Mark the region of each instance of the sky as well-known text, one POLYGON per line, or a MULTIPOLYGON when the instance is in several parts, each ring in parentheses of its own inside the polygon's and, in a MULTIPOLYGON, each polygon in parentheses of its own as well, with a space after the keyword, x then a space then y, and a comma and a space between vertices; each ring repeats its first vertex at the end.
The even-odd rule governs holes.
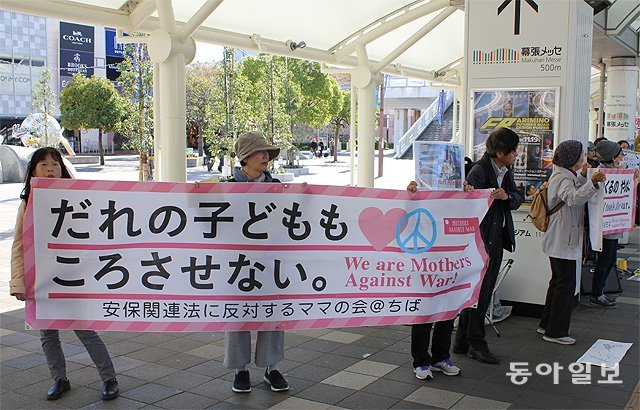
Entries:
POLYGON ((201 63, 209 62, 218 61, 222 60, 223 50, 222 46, 206 43, 196 42, 196 54, 193 62, 203 62, 201 63))

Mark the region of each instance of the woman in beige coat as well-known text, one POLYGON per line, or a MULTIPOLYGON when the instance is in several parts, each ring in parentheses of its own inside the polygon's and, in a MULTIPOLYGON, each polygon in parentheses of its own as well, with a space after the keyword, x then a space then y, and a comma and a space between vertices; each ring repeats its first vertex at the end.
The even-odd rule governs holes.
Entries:
POLYGON ((597 191, 599 182, 605 181, 605 174, 595 171, 590 180, 586 180, 586 171, 589 166, 584 163, 584 152, 581 141, 567 140, 558 145, 553 157, 553 170, 548 187, 548 204, 549 210, 564 201, 564 206, 550 216, 549 225, 542 241, 542 250, 549 257, 552 274, 547 293, 543 314, 537 333, 542 333, 545 341, 566 345, 574 344, 576 340, 568 336, 572 311, 575 305, 576 272, 577 264, 582 259, 582 248, 584 212, 584 205, 597 191))

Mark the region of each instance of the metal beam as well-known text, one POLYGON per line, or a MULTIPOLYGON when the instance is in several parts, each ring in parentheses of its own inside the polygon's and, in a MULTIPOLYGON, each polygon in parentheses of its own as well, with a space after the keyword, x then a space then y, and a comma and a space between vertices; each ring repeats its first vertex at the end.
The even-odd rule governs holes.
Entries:
POLYGON ((611 36, 614 35, 619 35, 627 29, 640 15, 640 3, 636 0, 617 0, 614 4, 609 7, 606 12, 606 33, 611 36))
POLYGON ((67 1, 51 0, 25 1, 26 0, 2 0, 2 9, 9 11, 42 16, 64 20, 81 22, 85 24, 90 24, 123 29, 125 31, 131 31, 132 27, 130 22, 128 13, 118 10, 67 1))
POLYGON ((423 26, 423 27, 411 36, 382 60, 374 66, 373 71, 378 73, 398 57, 406 51, 443 21, 456 11, 456 8, 452 7, 448 7, 423 26))
POLYGON ((359 45, 365 45, 398 28, 417 19, 449 6, 451 0, 433 0, 425 4, 416 7, 416 3, 422 3, 422 0, 408 5, 392 12, 361 29, 329 49, 329 51, 335 55, 335 62, 339 63, 350 55, 354 53, 359 45))
POLYGON ((205 4, 191 17, 187 23, 178 30, 177 36, 180 41, 183 41, 194 33, 223 1, 224 0, 207 0, 205 4))
POLYGON ((155 0, 141 0, 133 10, 129 13, 129 17, 131 26, 134 30, 147 20, 157 9, 157 5, 155 0))
POLYGON ((445 72, 446 72, 463 63, 463 57, 461 57, 459 58, 437 70, 436 73, 445 72))
MULTIPOLYGON (((205 27, 201 27, 193 34, 193 38, 198 41, 228 46, 247 50, 260 51, 255 43, 251 40, 251 36, 205 27)), ((308 46, 303 49, 297 49, 292 52, 285 42, 261 38, 261 42, 262 46, 267 48, 269 54, 278 55, 327 63, 328 64, 335 64, 333 55, 325 50, 317 49, 308 46)), ((388 65, 382 72, 395 75, 401 75, 418 79, 431 80, 437 80, 433 72, 404 66, 394 65, 388 65)), ((346 67, 357 67, 358 64, 356 56, 350 56, 339 64, 346 67)), ((370 65, 374 65, 379 62, 375 60, 370 60, 370 65)))
POLYGON ((156 5, 158 10, 158 14, 160 22, 160 28, 161 28, 169 33, 175 33, 177 29, 175 17, 173 9, 173 5, 171 1, 163 0, 156 0, 156 5))
MULTIPOLYGON (((2 0, 2 8, 5 10, 37 15, 120 29, 126 32, 133 32, 133 27, 128 14, 124 11, 86 5, 66 0, 42 0, 36 1, 14 0, 2 0)), ((200 26, 192 35, 194 40, 209 43, 255 51, 260 51, 249 35, 200 26)), ((270 54, 292 57, 331 64, 335 64, 335 56, 329 51, 308 47, 292 51, 285 42, 262 38, 261 43, 267 47, 270 54)), ((432 81, 438 81, 433 72, 417 68, 402 66, 398 64, 391 64, 381 71, 385 73, 432 81)), ((159 18, 150 16, 135 30, 149 33, 161 27, 159 18)), ((356 56, 348 56, 340 64, 347 67, 358 67, 356 56)), ((176 27, 181 28, 185 23, 176 22, 176 27)), ((370 65, 375 65, 378 61, 370 60, 370 65)))

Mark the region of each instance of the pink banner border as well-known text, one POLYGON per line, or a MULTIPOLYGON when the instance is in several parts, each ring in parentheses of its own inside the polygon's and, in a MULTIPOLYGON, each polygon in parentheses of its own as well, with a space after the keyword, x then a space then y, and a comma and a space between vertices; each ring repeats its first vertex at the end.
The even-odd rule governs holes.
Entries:
MULTIPOLYGON (((609 234, 625 232, 630 232, 634 230, 636 225, 635 224, 637 205, 637 197, 638 181, 635 177, 633 186, 632 197, 633 204, 632 205, 631 219, 632 227, 630 228, 623 228, 603 231, 603 234, 607 235, 609 234)), ((599 168, 598 170, 602 171, 606 174, 634 174, 636 170, 628 169, 619 169, 599 168)), ((607 216, 613 216, 611 215, 603 215, 603 218, 607 216)))
MULTIPOLYGON (((25 255, 25 280, 26 292, 25 322, 33 329, 52 329, 69 330, 86 329, 114 331, 161 332, 201 332, 251 330, 294 330, 299 329, 353 327, 429 323, 453 319, 462 309, 475 306, 477 302, 482 284, 489 262, 489 256, 485 248, 478 230, 475 235, 475 242, 484 263, 478 283, 473 290, 471 298, 457 310, 419 316, 383 316, 298 320, 275 322, 234 322, 228 323, 212 322, 204 323, 182 322, 131 322, 117 321, 53 320, 37 319, 36 314, 37 307, 33 292, 36 274, 33 220, 33 201, 28 204, 25 214, 23 228, 23 251, 25 255)), ((384 189, 300 184, 221 183, 177 183, 155 182, 105 181, 65 179, 34 178, 31 183, 31 199, 35 189, 46 189, 124 191, 175 193, 287 193, 354 197, 378 199, 422 200, 427 199, 487 199, 489 207, 492 202, 489 190, 475 190, 470 192, 452 191, 419 191, 413 194, 403 190, 388 190, 384 189)))

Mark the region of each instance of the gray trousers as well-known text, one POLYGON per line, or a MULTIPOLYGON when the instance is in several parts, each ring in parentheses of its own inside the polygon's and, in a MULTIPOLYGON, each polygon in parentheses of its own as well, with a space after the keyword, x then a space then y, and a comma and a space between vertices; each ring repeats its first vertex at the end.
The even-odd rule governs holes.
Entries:
MULTIPOLYGON (((260 367, 264 367, 273 366, 284 359, 284 331, 257 331, 257 338, 255 356, 255 364, 260 367)), ((225 333, 225 353, 224 364, 227 368, 234 369, 238 369, 243 368, 251 362, 251 331, 240 331, 238 332, 229 332, 225 333)))
MULTIPOLYGON (((84 345, 92 360, 96 366, 103 382, 116 378, 116 374, 111 359, 104 343, 96 331, 88 330, 75 330, 76 335, 84 345)), ((41 330, 41 343, 53 380, 62 380, 66 379, 66 363, 59 336, 59 330, 41 330)))

